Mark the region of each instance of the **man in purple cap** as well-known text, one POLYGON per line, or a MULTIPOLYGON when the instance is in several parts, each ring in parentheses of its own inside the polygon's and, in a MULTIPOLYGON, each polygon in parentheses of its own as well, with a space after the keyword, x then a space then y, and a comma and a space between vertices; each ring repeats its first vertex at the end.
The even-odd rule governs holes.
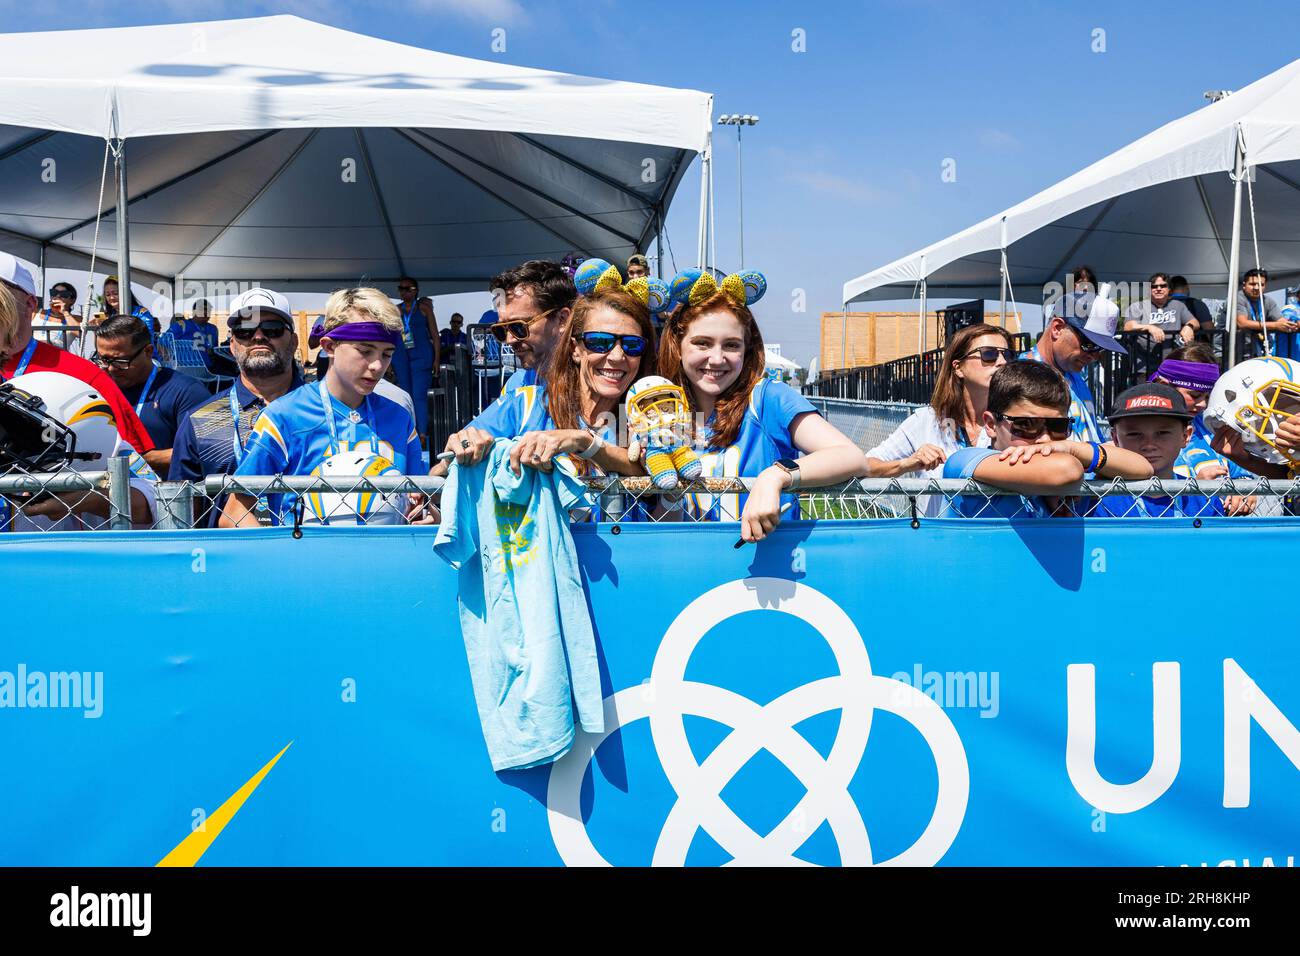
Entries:
POLYGON ((1095 401, 1083 371, 1106 350, 1126 354, 1126 350, 1114 337, 1119 316, 1119 307, 1106 296, 1110 286, 1103 284, 1099 295, 1089 291, 1070 292, 1056 302, 1053 313, 1036 343, 1022 358, 1043 362, 1054 368, 1064 376, 1069 386, 1071 397, 1069 412, 1072 423, 1070 438, 1075 441, 1102 442, 1106 437, 1096 413, 1095 401))

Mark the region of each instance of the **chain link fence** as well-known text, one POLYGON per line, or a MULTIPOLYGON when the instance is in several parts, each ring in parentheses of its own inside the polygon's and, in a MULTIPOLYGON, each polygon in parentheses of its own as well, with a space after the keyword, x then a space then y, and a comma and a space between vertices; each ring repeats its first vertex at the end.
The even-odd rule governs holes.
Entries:
POLYGON ((880 444, 915 411, 924 406, 908 403, 883 402, 823 397, 814 395, 805 395, 821 415, 853 441, 864 453, 880 444))
MULTIPOLYGON (((248 510, 238 512, 241 527, 286 527, 298 532, 305 526, 432 524, 438 520, 437 501, 445 483, 440 477, 387 475, 342 479, 305 476, 210 477, 201 483, 161 482, 152 485, 153 500, 143 500, 125 459, 111 459, 109 472, 9 475, 0 477, 0 513, 3 531, 178 529, 213 527, 229 495, 240 495, 248 510)), ((865 479, 784 496, 787 519, 909 519, 919 524, 933 498, 942 500, 941 516, 961 518, 993 517, 1035 519, 1052 516, 1204 518, 1246 516, 1288 518, 1300 512, 1300 480, 1282 482, 1253 478, 1200 481, 1193 479, 1083 482, 1046 497, 1026 497, 967 479, 865 479)), ((573 520, 611 523, 733 521, 740 518, 753 478, 706 478, 668 493, 654 487, 649 478, 589 478, 587 501, 570 513, 573 520)))

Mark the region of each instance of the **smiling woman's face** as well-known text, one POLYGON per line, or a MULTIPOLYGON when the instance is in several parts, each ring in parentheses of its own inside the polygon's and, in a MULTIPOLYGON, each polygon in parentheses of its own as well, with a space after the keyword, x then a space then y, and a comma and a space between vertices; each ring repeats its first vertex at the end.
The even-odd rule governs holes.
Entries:
POLYGON ((682 339, 680 348, 683 373, 698 398, 707 398, 715 401, 738 380, 743 370, 746 346, 744 326, 736 316, 724 309, 706 313, 692 320, 682 339))
MULTIPOLYGON (((635 380, 641 365, 641 357, 627 357, 620 342, 608 353, 591 352, 578 340, 573 342, 572 360, 579 366, 579 376, 582 389, 600 405, 616 404, 635 380)), ((589 313, 584 323, 584 332, 603 332, 618 335, 643 335, 642 331, 635 319, 607 306, 599 306, 589 313)))

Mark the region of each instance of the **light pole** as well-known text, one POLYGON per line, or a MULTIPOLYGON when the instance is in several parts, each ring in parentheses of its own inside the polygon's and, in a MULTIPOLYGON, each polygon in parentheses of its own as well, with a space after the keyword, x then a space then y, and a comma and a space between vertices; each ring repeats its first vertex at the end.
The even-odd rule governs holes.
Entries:
POLYGON ((759 116, 747 114, 724 114, 717 119, 719 125, 735 126, 737 130, 738 146, 738 170, 739 248, 740 268, 744 267, 743 226, 743 158, 741 132, 743 126, 753 126, 758 124, 759 116))

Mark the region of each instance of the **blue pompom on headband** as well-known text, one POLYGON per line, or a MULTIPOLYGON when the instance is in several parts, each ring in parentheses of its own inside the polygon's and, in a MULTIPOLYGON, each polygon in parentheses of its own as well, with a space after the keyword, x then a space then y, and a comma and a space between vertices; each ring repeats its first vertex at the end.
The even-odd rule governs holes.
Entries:
POLYGON ((617 267, 602 259, 595 258, 586 260, 574 271, 574 282, 579 294, 590 295, 600 290, 618 288, 634 296, 646 306, 652 314, 660 312, 669 307, 672 301, 668 285, 662 280, 655 277, 639 277, 623 283, 622 276, 617 267))
POLYGON ((738 305, 750 306, 762 298, 766 291, 767 283, 762 273, 751 270, 730 274, 719 281, 709 272, 699 269, 689 269, 681 272, 673 279, 669 287, 672 300, 685 305, 697 304, 706 300, 721 290, 738 305))

